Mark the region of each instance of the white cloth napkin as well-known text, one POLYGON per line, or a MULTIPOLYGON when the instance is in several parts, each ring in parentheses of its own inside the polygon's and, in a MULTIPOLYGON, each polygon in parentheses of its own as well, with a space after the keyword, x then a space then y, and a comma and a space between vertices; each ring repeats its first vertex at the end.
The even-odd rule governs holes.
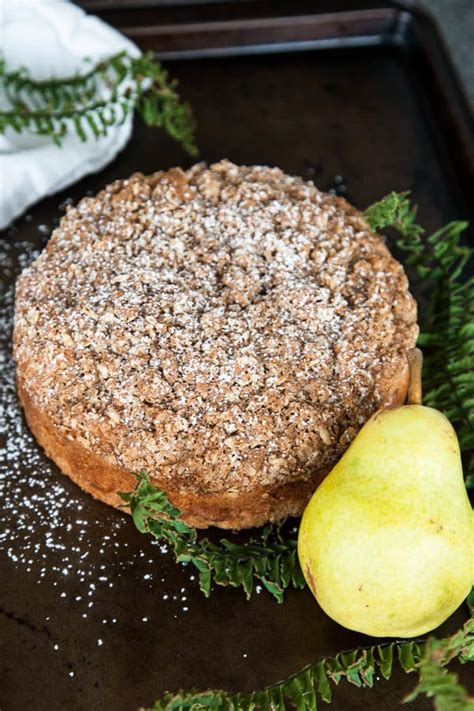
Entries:
MULTIPOLYGON (((34 80, 68 76, 91 69, 90 59, 94 62, 124 50, 136 57, 140 53, 135 45, 96 17, 86 15, 83 10, 65 0, 0 0, 0 46, 8 71, 26 67, 34 80)), ((43 197, 54 193, 77 181, 85 175, 99 170, 113 159, 129 139, 132 127, 132 118, 130 114, 123 125, 111 128, 107 136, 98 139, 91 137, 84 143, 73 133, 65 136, 60 147, 53 144, 51 139, 30 134, 15 134, 13 130, 0 137, 0 228, 6 227, 10 222, 43 197)))

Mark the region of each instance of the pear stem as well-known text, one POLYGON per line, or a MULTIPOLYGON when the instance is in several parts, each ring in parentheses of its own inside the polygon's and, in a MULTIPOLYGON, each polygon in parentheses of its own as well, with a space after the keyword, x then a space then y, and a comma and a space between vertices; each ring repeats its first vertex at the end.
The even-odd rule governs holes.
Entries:
POLYGON ((422 351, 418 348, 413 348, 407 351, 407 357, 409 369, 409 382, 407 400, 407 404, 412 405, 422 405, 422 374, 423 356, 422 351))

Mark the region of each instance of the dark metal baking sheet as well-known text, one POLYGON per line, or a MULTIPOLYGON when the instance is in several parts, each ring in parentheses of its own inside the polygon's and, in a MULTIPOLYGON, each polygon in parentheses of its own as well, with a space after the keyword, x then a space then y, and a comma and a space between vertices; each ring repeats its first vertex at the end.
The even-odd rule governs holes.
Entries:
MULTIPOLYGON (((209 600, 203 598, 189 569, 176 566, 168 553, 136 531, 129 519, 83 494, 48 461, 29 436, 16 404, 10 350, 10 330, 14 279, 18 271, 41 249, 62 214, 66 199, 74 200, 118 177, 191 163, 189 157, 164 134, 146 128, 137 121, 131 143, 110 167, 57 196, 43 201, 4 234, 0 243, 2 298, 0 345, 2 412, 0 419, 0 578, 0 709, 7 711, 30 708, 36 711, 111 709, 128 711, 150 703, 164 691, 191 687, 248 690, 274 682, 322 656, 373 641, 339 627, 322 613, 308 592, 289 592, 282 606, 263 592, 246 602, 241 591, 217 588, 209 600)), ((474 130, 466 102, 436 30, 423 14, 389 5, 365 3, 363 11, 354 11, 355 3, 344 3, 344 14, 314 15, 308 3, 291 4, 291 13, 280 3, 245 2, 239 12, 228 3, 202 4, 180 9, 124 0, 120 12, 104 0, 88 0, 107 19, 124 28, 136 41, 176 59, 166 62, 196 112, 201 159, 211 162, 226 157, 236 162, 279 165, 288 172, 311 178, 323 189, 338 187, 360 209, 391 190, 411 190, 423 223, 432 230, 451 219, 472 218, 471 186, 474 169, 474 130), (253 22, 266 13, 266 22, 253 22), (212 27, 214 16, 221 27, 212 27)), ((342 683, 335 692, 335 709, 395 709, 415 679, 396 672, 390 683, 381 682, 371 691, 342 683)), ((467 613, 462 609, 444 625, 444 632, 459 625, 467 613)), ((412 708, 429 709, 430 703, 421 701, 412 708)))

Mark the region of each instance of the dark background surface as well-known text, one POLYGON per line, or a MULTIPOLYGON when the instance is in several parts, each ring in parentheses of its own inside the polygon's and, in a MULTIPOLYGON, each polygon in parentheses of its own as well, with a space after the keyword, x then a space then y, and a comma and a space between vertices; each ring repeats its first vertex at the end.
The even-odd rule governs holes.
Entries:
POLYGON ((470 0, 422 0, 421 5, 434 15, 447 42, 452 56, 462 79, 471 103, 474 104, 474 2, 470 0))
MULTIPOLYGON (((470 0, 418 0, 412 0, 411 4, 421 6, 426 12, 431 13, 437 22, 446 42, 457 69, 462 79, 470 100, 474 105, 474 63, 473 58, 474 36, 474 2, 470 0)), ((121 0, 88 0, 92 3, 100 2, 104 6, 116 5, 121 0)), ((312 7, 313 11, 317 11, 324 3, 319 0, 313 0, 312 7)), ((347 3, 355 8, 362 6, 361 0, 353 0, 347 3)), ((160 5, 170 4, 160 0, 148 0, 151 4, 160 5)), ((329 10, 334 9, 334 2, 329 5, 329 10)), ((86 4, 87 0, 83 0, 77 4, 86 4)), ((135 0, 136 3, 143 2, 147 0, 135 0)), ((134 0, 128 0, 133 3, 134 0)))
MULTIPOLYGON (((216 589, 208 601, 203 598, 189 570, 176 566, 170 556, 135 531, 131 521, 83 494, 51 465, 27 438, 15 466, 8 471, 8 457, 4 458, 3 489, 7 504, 2 510, 1 531, 13 531, 0 553, 0 703, 2 711, 114 709, 128 711, 151 702, 167 689, 216 687, 245 691, 273 683, 320 657, 375 641, 342 629, 323 614, 307 591, 289 593, 281 607, 263 592, 247 603, 239 590, 216 589), (50 529, 55 545, 46 543, 50 529)), ((426 72, 418 54, 404 46, 170 62, 170 71, 181 80, 181 92, 192 104, 196 113, 201 159, 211 162, 225 156, 239 163, 272 163, 291 173, 313 178, 319 187, 329 189, 339 175, 351 201, 362 209, 391 190, 411 190, 420 207, 420 221, 432 230, 450 219, 472 217, 472 201, 459 178, 459 164, 453 159, 452 136, 440 122, 439 96, 426 81, 426 72)), ((136 170, 148 172, 178 164, 186 166, 193 162, 162 132, 145 129, 138 121, 131 143, 107 170, 38 205, 6 235, 6 242, 19 244, 18 253, 40 247, 62 212, 59 206, 66 197, 78 198, 136 170)), ((415 683, 414 677, 396 671, 390 683, 380 682, 373 690, 357 689, 343 681, 335 693, 334 709, 394 709, 415 683)), ((467 615, 463 608, 438 633, 456 629, 467 615)), ((2 356, 10 369, 8 335, 0 341, 2 356)), ((428 709, 432 704, 424 700, 407 708, 428 709)), ((9 308, 13 273, 5 283, 9 308)), ((14 410, 10 415, 17 430, 24 431, 14 410)), ((467 684, 470 669, 462 668, 463 679, 467 684)))

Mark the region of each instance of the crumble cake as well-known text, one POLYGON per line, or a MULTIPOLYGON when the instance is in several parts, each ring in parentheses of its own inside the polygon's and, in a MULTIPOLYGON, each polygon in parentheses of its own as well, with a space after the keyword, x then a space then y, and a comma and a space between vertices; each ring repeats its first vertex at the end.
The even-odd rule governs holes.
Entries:
POLYGON ((14 341, 19 396, 33 434, 62 471, 90 494, 113 506, 120 505, 119 491, 131 491, 135 483, 134 473, 146 469, 153 483, 165 490, 188 523, 200 527, 246 528, 301 513, 317 485, 336 463, 364 422, 380 407, 403 403, 407 386, 406 350, 414 346, 417 336, 416 308, 402 266, 392 257, 382 239, 369 228, 362 215, 345 201, 277 168, 238 166, 226 161, 209 166, 200 163, 185 171, 177 168, 147 176, 138 173, 69 208, 41 256, 22 273, 17 284, 14 341))

